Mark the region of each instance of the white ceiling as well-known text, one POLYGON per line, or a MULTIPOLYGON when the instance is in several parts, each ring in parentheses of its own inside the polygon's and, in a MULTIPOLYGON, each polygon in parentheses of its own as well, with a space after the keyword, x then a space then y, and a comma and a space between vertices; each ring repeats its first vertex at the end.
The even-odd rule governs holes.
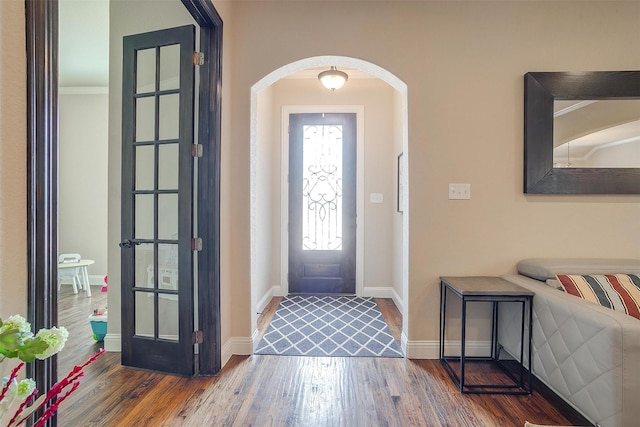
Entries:
MULTIPOLYGON (((314 68, 311 68, 297 72, 286 77, 288 79, 317 79, 318 75, 320 72, 328 70, 331 67, 318 67, 314 68)), ((372 79, 376 77, 362 71, 354 69, 348 68, 343 68, 341 67, 337 69, 347 73, 349 79, 359 79, 368 78, 372 79)))

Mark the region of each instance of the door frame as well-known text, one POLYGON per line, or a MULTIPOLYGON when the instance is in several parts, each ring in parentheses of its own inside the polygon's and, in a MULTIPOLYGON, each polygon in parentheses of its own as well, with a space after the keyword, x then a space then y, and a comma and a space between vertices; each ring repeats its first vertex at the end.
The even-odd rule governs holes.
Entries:
POLYGON ((204 146, 203 155, 199 159, 197 176, 198 184, 197 195, 197 232, 203 243, 202 248, 197 254, 197 296, 198 330, 202 332, 204 342, 198 345, 198 371, 200 375, 216 375, 222 367, 222 357, 220 317, 220 219, 221 119, 222 100, 221 96, 222 80, 222 48, 223 22, 210 0, 181 0, 200 28, 200 50, 205 56, 205 64, 200 66, 198 128, 198 142, 204 146))
POLYGON ((286 105, 282 107, 281 122, 281 164, 280 191, 281 197, 280 216, 281 244, 280 293, 283 297, 289 293, 288 275, 289 271, 289 247, 288 240, 289 206, 289 115, 297 113, 356 113, 356 165, 357 169, 356 184, 356 257, 356 296, 362 296, 363 290, 364 264, 364 205, 365 201, 364 192, 364 105, 286 105))
MULTIPOLYGON (((26 63, 27 73, 27 127, 26 132, 27 150, 27 316, 35 330, 57 324, 58 182, 58 0, 25 0, 26 63)), ((198 301, 199 323, 206 345, 199 346, 200 372, 204 375, 214 375, 221 367, 220 322, 220 267, 219 231, 220 217, 220 183, 222 32, 222 20, 209 0, 181 0, 201 28, 200 48, 209 59, 201 69, 201 79, 199 125, 199 141, 206 146, 198 170, 198 213, 199 235, 203 240, 203 249, 198 255, 198 301)), ((27 374, 35 380, 40 390, 49 390, 57 380, 57 359, 56 356, 28 365, 27 374)), ((54 417, 47 422, 47 426, 55 426, 58 420, 54 417)))

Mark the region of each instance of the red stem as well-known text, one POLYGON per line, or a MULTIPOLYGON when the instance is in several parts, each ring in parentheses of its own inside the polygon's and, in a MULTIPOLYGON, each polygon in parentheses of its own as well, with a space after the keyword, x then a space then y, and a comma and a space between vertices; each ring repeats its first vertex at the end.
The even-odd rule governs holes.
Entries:
POLYGON ((75 382, 70 390, 66 392, 63 396, 56 400, 56 402, 49 406, 35 425, 35 427, 40 427, 44 425, 46 421, 53 416, 58 409, 59 405, 73 392, 78 388, 80 384, 79 382, 75 382))
POLYGON ((38 407, 38 410, 44 409, 43 413, 37 421, 35 427, 39 427, 56 412, 60 403, 70 394, 78 388, 79 384, 79 379, 84 376, 83 368, 96 360, 99 356, 105 352, 105 349, 100 349, 83 364, 74 366, 70 372, 60 381, 54 384, 47 393, 45 398, 38 407), (60 399, 53 400, 58 394, 62 393, 65 388, 71 384, 73 384, 71 390, 67 391, 60 399))
POLYGON ((4 399, 7 392, 10 386, 14 379, 18 378, 17 377, 18 372, 24 364, 22 361, 17 367, 13 369, 11 373, 8 381, 6 385, 3 387, 2 392, 0 395, 0 402, 4 399))
POLYGON ((34 389, 32 393, 23 401, 14 415, 7 425, 10 426, 18 419, 19 415, 23 412, 24 408, 34 400, 36 395, 37 395, 38 391, 37 389, 34 389))

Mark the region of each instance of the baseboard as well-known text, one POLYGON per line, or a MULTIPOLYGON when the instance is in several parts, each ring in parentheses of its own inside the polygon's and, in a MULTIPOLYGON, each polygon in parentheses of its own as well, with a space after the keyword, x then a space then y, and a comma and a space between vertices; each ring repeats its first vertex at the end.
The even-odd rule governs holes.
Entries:
MULTIPOLYGON (((226 364, 232 355, 249 355, 253 353, 254 343, 257 339, 258 331, 256 330, 253 337, 249 338, 243 337, 232 337, 226 342, 222 349, 222 365, 226 364)), ((121 352, 121 335, 118 333, 108 333, 104 339, 104 347, 107 352, 121 352)))
POLYGON ((267 292, 258 302, 257 304, 256 311, 258 313, 262 313, 266 307, 273 297, 274 295, 274 289, 277 289, 272 287, 267 292))
MULTIPOLYGON (((400 312, 403 312, 403 302, 401 298, 393 287, 364 287, 362 291, 362 297, 385 298, 391 298, 400 312)), ((286 296, 281 286, 274 286, 267 291, 259 300, 256 308, 258 313, 262 312, 266 306, 274 296, 286 296)))
POLYGON ((401 298, 393 287, 364 287, 361 296, 367 298, 371 297, 376 298, 389 298, 393 300, 395 305, 402 314, 403 310, 403 302, 401 298))
MULTIPOLYGON (((403 331, 402 340, 403 349, 407 358, 412 359, 439 359, 440 343, 438 340, 407 341, 403 342, 406 338, 403 331)), ((466 356, 474 357, 491 356, 491 341, 476 341, 466 340, 465 351, 466 356)), ((460 341, 448 341, 445 345, 445 355, 460 355, 460 341)))
POLYGON ((232 355, 251 355, 253 352, 253 344, 254 340, 253 336, 257 335, 257 329, 251 337, 232 337, 226 341, 222 348, 221 361, 222 359, 222 367, 226 364, 232 355))
POLYGON ((280 286, 274 286, 271 288, 272 296, 279 297, 283 297, 288 295, 287 289, 289 289, 284 285, 280 286))
MULTIPOLYGON (((104 279, 105 275, 89 275, 89 280, 90 286, 102 286, 106 283, 104 283, 104 279)), ((64 285, 71 285, 72 283, 71 279, 64 279, 60 282, 64 285)))
POLYGON ((260 334, 257 328, 253 331, 253 333, 251 337, 251 348, 249 354, 251 354, 253 353, 254 349, 256 349, 259 343, 260 338, 260 334))
POLYGON ((408 338, 404 330, 401 333, 401 340, 400 347, 401 345, 401 350, 405 356, 406 357, 408 358, 408 338))
POLYGON ((109 352, 121 352, 122 345, 121 344, 121 333, 107 333, 104 339, 104 349, 109 352))
MULTIPOLYGON (((439 359, 439 341, 435 340, 413 341, 409 341, 403 331, 401 337, 401 349, 408 359, 439 359)), ((257 347, 259 335, 256 328, 251 337, 232 337, 225 343, 222 349, 222 357, 223 365, 227 362, 232 355, 252 355, 253 349, 257 347)), ((466 355, 472 357, 490 355, 491 346, 489 341, 467 341, 466 346, 466 355)), ((449 341, 445 347, 445 354, 450 355, 459 354, 460 345, 460 341, 449 341)))
POLYGON ((101 286, 105 284, 104 279, 105 275, 89 275, 89 281, 91 286, 101 286))

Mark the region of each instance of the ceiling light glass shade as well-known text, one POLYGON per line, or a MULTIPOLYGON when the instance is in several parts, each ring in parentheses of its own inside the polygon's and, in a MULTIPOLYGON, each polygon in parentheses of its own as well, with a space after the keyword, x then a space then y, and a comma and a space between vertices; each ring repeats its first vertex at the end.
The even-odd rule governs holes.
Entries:
POLYGON ((348 79, 347 73, 337 70, 335 66, 331 66, 331 69, 319 73, 318 78, 324 86, 328 89, 332 90, 340 89, 345 83, 348 79))

